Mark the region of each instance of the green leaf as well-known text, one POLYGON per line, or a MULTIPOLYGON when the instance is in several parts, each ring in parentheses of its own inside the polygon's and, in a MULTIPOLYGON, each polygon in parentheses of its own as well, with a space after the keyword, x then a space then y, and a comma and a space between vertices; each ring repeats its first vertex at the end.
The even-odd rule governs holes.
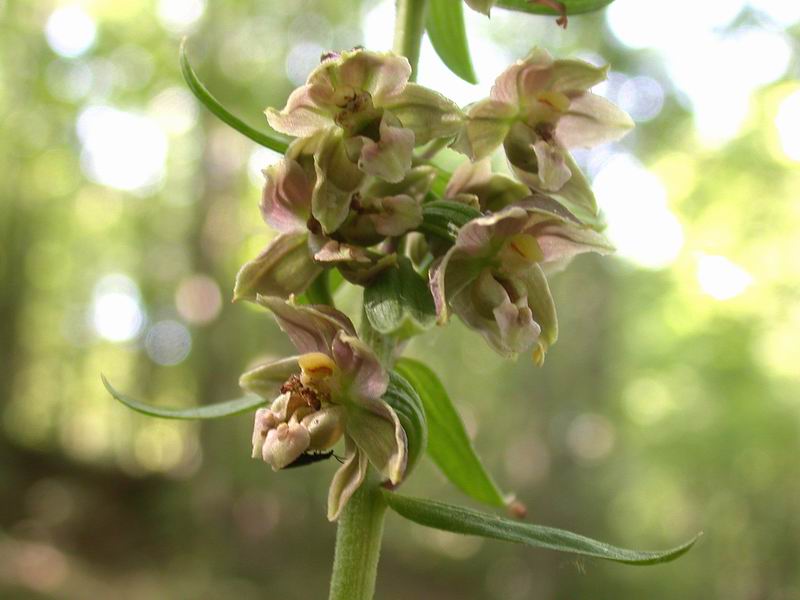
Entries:
MULTIPOLYGON (((546 6, 525 0, 497 0, 496 7, 498 8, 521 12, 537 14, 555 15, 559 14, 554 10, 546 6)), ((614 0, 561 0, 565 7, 567 15, 574 15, 596 11, 601 9, 610 4, 614 0)))
POLYGON ((237 131, 259 144, 284 155, 290 142, 285 136, 273 131, 260 131, 252 127, 231 113, 220 104, 197 77, 188 60, 186 52, 186 40, 185 37, 180 46, 180 64, 183 77, 195 97, 210 111, 221 120, 237 131))
POLYGON ((427 446, 428 432, 424 408, 418 394, 410 383, 395 371, 389 371, 389 385, 383 398, 395 411, 406 434, 408 444, 407 453, 407 466, 404 478, 408 476, 427 446))
POLYGON ((456 238, 458 229, 471 220, 481 216, 480 211, 463 203, 445 200, 437 200, 423 205, 423 222, 417 229, 423 233, 437 237, 452 243, 456 238))
POLYGON ((144 404, 117 391, 103 375, 101 375, 104 386, 113 397, 130 408, 138 412, 152 416, 171 419, 202 420, 219 418, 247 411, 265 404, 264 399, 253 394, 229 401, 205 406, 180 409, 158 407, 144 404))
POLYGON ((483 466, 468 437, 465 428, 448 395, 435 373, 421 362, 408 358, 400 358, 394 368, 410 382, 419 395, 425 409, 429 430, 428 453, 439 468, 454 485, 476 500, 492 506, 503 507, 507 504, 506 499, 483 466))
POLYGON ((399 257, 397 264, 383 270, 364 290, 364 310, 370 324, 374 330, 384 335, 393 335, 400 338, 407 338, 431 327, 435 322, 436 317, 433 299, 426 281, 414 269, 410 261, 404 257, 399 257))
POLYGON ((384 491, 384 497, 391 508, 405 518, 425 526, 455 533, 478 536, 506 541, 633 565, 649 565, 671 561, 686 553, 694 544, 701 533, 682 545, 664 551, 638 551, 616 547, 581 535, 558 529, 521 522, 475 510, 425 499, 414 498, 384 491))
POLYGON ((441 59, 453 73, 469 83, 476 84, 477 80, 470 56, 465 28, 462 4, 462 0, 437 0, 428 4, 426 27, 431 43, 441 59))

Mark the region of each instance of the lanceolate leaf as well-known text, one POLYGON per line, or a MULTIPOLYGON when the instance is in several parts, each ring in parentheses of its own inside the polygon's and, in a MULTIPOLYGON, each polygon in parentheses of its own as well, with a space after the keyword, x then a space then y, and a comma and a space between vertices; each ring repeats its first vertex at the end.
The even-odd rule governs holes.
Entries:
POLYGON ((467 82, 475 84, 477 80, 470 57, 463 15, 462 0, 436 0, 428 4, 426 28, 431 42, 438 55, 451 71, 467 82))
POLYGON ((404 496, 384 490, 384 496, 391 508, 405 518, 425 526, 451 532, 506 541, 633 565, 650 565, 674 560, 689 550, 700 535, 677 547, 661 551, 638 551, 616 547, 581 535, 558 529, 521 522, 466 508, 435 501, 404 496))
POLYGON ((188 86, 197 99, 209 110, 221 120, 237 131, 259 144, 270 149, 283 154, 288 149, 288 140, 282 135, 272 131, 260 131, 252 127, 231 113, 220 104, 197 77, 188 61, 186 50, 186 39, 180 45, 180 64, 182 74, 188 86))
POLYGON ((219 418, 247 411, 265 404, 264 398, 254 395, 250 395, 225 402, 204 406, 179 409, 173 408, 165 408, 144 404, 117 391, 104 376, 101 376, 104 385, 108 391, 114 398, 135 411, 152 416, 171 419, 202 420, 219 418))
POLYGON ((432 296, 425 280, 416 272, 408 259, 401 257, 395 266, 390 267, 381 272, 364 290, 364 311, 372 327, 381 334, 389 334, 402 338, 414 335, 432 326, 435 322, 435 309, 432 296))
POLYGON ((400 358, 394 367, 417 391, 425 409, 429 430, 428 451, 430 456, 447 478, 457 487, 476 500, 492 506, 503 507, 507 504, 505 498, 481 463, 468 437, 462 422, 443 386, 436 375, 426 366, 420 362, 409 358, 400 358))
MULTIPOLYGON (((496 7, 498 8, 537 14, 557 15, 558 13, 552 9, 544 5, 526 0, 497 0, 496 7)), ((614 0, 561 0, 565 7, 567 15, 574 15, 591 12, 601 9, 609 4, 614 0)))

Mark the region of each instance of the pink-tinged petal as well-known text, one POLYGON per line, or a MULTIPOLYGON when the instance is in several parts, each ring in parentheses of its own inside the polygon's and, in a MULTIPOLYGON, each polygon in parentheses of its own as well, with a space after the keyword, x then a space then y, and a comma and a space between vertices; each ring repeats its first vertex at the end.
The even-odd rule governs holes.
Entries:
POLYGON ((341 132, 331 129, 321 138, 314 155, 316 181, 312 194, 312 212, 325 234, 333 233, 345 220, 349 212, 353 195, 363 181, 363 174, 348 156, 341 132))
POLYGON ((540 139, 533 144, 533 150, 537 159, 538 169, 538 175, 541 187, 545 190, 550 191, 556 191, 562 188, 571 176, 571 171, 567 166, 564 159, 563 152, 556 144, 549 143, 540 139))
POLYGON ((429 286, 434 302, 437 318, 437 323, 441 325, 445 324, 448 320, 449 316, 446 292, 445 276, 450 257, 455 250, 451 248, 445 255, 433 263, 429 271, 429 286))
POLYGON ((331 357, 331 347, 334 339, 340 330, 350 335, 355 335, 355 328, 347 316, 333 308, 322 305, 297 305, 292 302, 285 301, 280 298, 259 296, 258 303, 272 311, 280 327, 287 335, 300 353, 321 352, 331 357))
POLYGON ((274 398, 282 385, 291 375, 299 373, 298 357, 296 356, 263 364, 247 371, 240 376, 239 385, 243 390, 260 395, 265 398, 270 399, 274 398))
POLYGON ((502 144, 517 113, 515 105, 501 102, 491 99, 487 99, 477 102, 469 107, 466 118, 463 125, 451 147, 455 150, 464 154, 474 161, 487 157, 502 144))
POLYGON ((491 180, 492 174, 491 161, 487 158, 475 161, 465 161, 461 163, 453 173, 448 183, 444 193, 445 198, 450 198, 463 191, 469 192, 471 189, 485 185, 491 180))
POLYGON ((267 408, 258 408, 255 414, 254 425, 252 436, 252 458, 261 458, 263 445, 266 439, 268 432, 279 424, 279 420, 271 410, 267 408))
POLYGON ((552 223, 536 228, 534 234, 544 255, 542 263, 553 263, 572 259, 576 255, 588 252, 594 252, 604 255, 614 253, 614 248, 605 236, 591 229, 577 226, 552 223))
POLYGON ((453 310, 468 327, 480 333, 493 349, 503 356, 512 358, 529 347, 538 339, 540 328, 527 304, 523 288, 511 281, 506 281, 504 286, 489 269, 485 268, 471 284, 452 297, 450 301, 453 310), (509 296, 509 289, 513 289, 518 297, 513 298, 509 296))
POLYGON ((589 183, 569 153, 565 151, 564 156, 565 163, 572 174, 568 181, 557 191, 551 192, 546 190, 537 174, 512 163, 511 166, 515 176, 532 190, 545 193, 557 201, 573 215, 583 223, 594 228, 601 228, 602 224, 598 206, 589 183))
POLYGON ((313 412, 302 419, 301 424, 308 430, 310 437, 309 451, 325 451, 333 447, 341 438, 344 433, 345 425, 345 411, 344 407, 335 405, 329 405, 313 412))
POLYGON ((259 256, 242 266, 237 275, 234 290, 234 302, 241 299, 254 300, 258 294, 265 295, 287 297, 293 294, 302 293, 315 277, 321 273, 322 268, 313 261, 308 244, 308 234, 304 230, 279 234, 259 256))
POLYGON ((309 84, 298 88, 291 93, 283 110, 278 111, 273 108, 267 108, 265 112, 269 125, 277 131, 295 137, 309 137, 326 128, 334 125, 332 113, 319 105, 315 99, 319 91, 314 89, 309 84))
POLYGON ((398 93, 375 102, 377 106, 381 106, 389 110, 401 122, 403 127, 412 131, 415 136, 415 145, 419 146, 427 143, 433 139, 454 137, 458 132, 463 118, 463 114, 459 107, 453 102, 439 93, 414 83, 409 83, 398 93))
POLYGON ((509 206, 498 212, 474 219, 463 226, 459 231, 454 247, 463 255, 474 258, 483 257, 491 257, 498 251, 509 237, 521 232, 528 220, 528 214, 526 210, 517 206, 509 206))
POLYGON ((459 166, 453 174, 445 191, 445 198, 449 200, 461 201, 467 203, 473 203, 472 197, 476 198, 478 202, 476 208, 496 212, 501 210, 510 204, 518 201, 528 196, 530 192, 527 187, 504 175, 492 173, 490 159, 483 159, 474 163, 466 161, 459 166))
POLYGON ((335 87, 337 95, 350 95, 364 90, 370 94, 377 105, 377 100, 399 93, 407 83, 411 73, 410 64, 405 57, 386 52, 374 52, 361 49, 345 52, 324 62, 309 75, 308 83, 335 87))
POLYGON ((406 435, 395 412, 385 401, 378 399, 363 399, 357 403, 347 404, 347 433, 365 454, 376 469, 394 485, 399 484, 405 472, 407 461, 407 440, 406 435))
POLYGON ((327 264, 346 263, 356 262, 357 263, 370 263, 371 260, 367 251, 363 248, 339 242, 335 240, 325 240, 319 249, 315 252, 314 257, 316 261, 327 264))
POLYGON ((540 91, 544 90, 550 78, 553 58, 545 49, 536 48, 524 59, 518 61, 506 69, 496 80, 490 92, 490 98, 497 101, 515 106, 521 105, 526 97, 533 97, 540 91))
POLYGON ((369 180, 362 190, 362 196, 370 198, 380 198, 402 194, 410 196, 421 202, 424 199, 436 177, 436 169, 429 166, 419 166, 411 168, 401 182, 391 183, 379 179, 373 178, 369 180))
POLYGON ((311 200, 313 185, 299 163, 289 158, 284 158, 276 164, 269 167, 264 171, 267 181, 264 187, 260 208, 264 219, 269 225, 281 232, 304 230, 311 213, 311 200))
POLYGON ((334 476, 329 491, 327 516, 330 521, 335 521, 340 515, 348 501, 364 481, 368 468, 368 460, 366 454, 358 448, 350 438, 346 437, 345 459, 334 476))
POLYGON ((634 127, 634 123, 628 114, 606 99, 588 92, 572 98, 568 112, 560 118, 556 127, 555 138, 566 148, 580 147, 587 148, 622 138, 628 131, 634 127))
POLYGON ((359 168, 365 173, 385 180, 389 182, 401 182, 411 167, 414 144, 414 134, 411 130, 393 126, 388 123, 385 115, 380 125, 380 137, 377 142, 365 137, 358 162, 359 168))
POLYGON ((356 337, 340 331, 334 339, 332 346, 332 356, 340 370, 342 380, 346 389, 342 390, 357 402, 368 398, 376 399, 382 397, 388 387, 388 375, 377 357, 369 346, 356 337))
POLYGON ((390 237, 399 236, 419 226, 423 219, 421 204, 412 197, 405 194, 385 197, 378 200, 378 211, 369 216, 377 233, 383 236, 390 237))

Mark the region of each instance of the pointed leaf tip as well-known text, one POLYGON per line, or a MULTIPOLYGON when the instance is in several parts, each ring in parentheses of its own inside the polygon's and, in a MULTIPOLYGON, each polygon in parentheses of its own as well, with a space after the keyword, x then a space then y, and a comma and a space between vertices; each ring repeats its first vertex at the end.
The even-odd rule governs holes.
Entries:
POLYGON ((524 544, 529 546, 564 552, 626 564, 642 566, 658 564, 675 560, 690 550, 703 532, 683 544, 663 551, 637 551, 614 546, 568 531, 516 521, 503 517, 436 501, 405 496, 383 490, 383 495, 391 508, 405 518, 421 525, 450 532, 524 544))
POLYGON ((224 402, 199 407, 181 408, 170 408, 148 405, 140 402, 116 390, 102 373, 101 379, 107 391, 118 401, 135 411, 151 416, 170 419, 201 420, 214 419, 244 412, 265 404, 264 400, 260 396, 250 395, 224 402))

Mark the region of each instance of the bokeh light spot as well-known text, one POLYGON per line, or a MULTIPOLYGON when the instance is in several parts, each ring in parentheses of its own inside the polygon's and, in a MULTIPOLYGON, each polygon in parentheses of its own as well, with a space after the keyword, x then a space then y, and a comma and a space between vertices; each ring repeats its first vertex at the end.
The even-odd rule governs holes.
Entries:
POLYGON ((175 297, 176 308, 181 317, 190 323, 200 325, 208 323, 214 320, 220 312, 222 304, 222 298, 220 288, 214 280, 205 275, 197 274, 183 279, 178 286, 175 297))
POLYGON ((56 9, 49 17, 45 26, 45 35, 48 43, 53 51, 64 57, 73 58, 85 53, 93 44, 96 38, 96 25, 91 16, 79 6, 67 6, 56 9))
POLYGON ((164 320, 156 323, 149 329, 145 338, 145 349, 149 357, 158 364, 168 366, 179 364, 187 357, 191 349, 191 336, 187 328, 179 322, 171 320, 164 320))
POLYGON ((167 30, 173 33, 186 33, 192 30, 203 16, 206 8, 206 0, 159 0, 157 12, 159 20, 163 27, 167 30))
POLYGON ((95 285, 91 310, 91 321, 96 334, 107 340, 115 342, 122 342, 130 340, 136 337, 142 328, 145 317, 140 301, 138 288, 133 280, 123 274, 112 274, 103 278, 95 285))
POLYGON ((778 133, 782 149, 786 156, 792 160, 796 161, 800 161, 800 91, 796 91, 783 100, 779 108, 774 122, 778 133))
POLYGON ((749 287, 753 280, 752 276, 746 271, 728 259, 722 256, 701 255, 698 259, 697 272, 697 280, 702 291, 716 300, 729 300, 741 294, 749 287))

